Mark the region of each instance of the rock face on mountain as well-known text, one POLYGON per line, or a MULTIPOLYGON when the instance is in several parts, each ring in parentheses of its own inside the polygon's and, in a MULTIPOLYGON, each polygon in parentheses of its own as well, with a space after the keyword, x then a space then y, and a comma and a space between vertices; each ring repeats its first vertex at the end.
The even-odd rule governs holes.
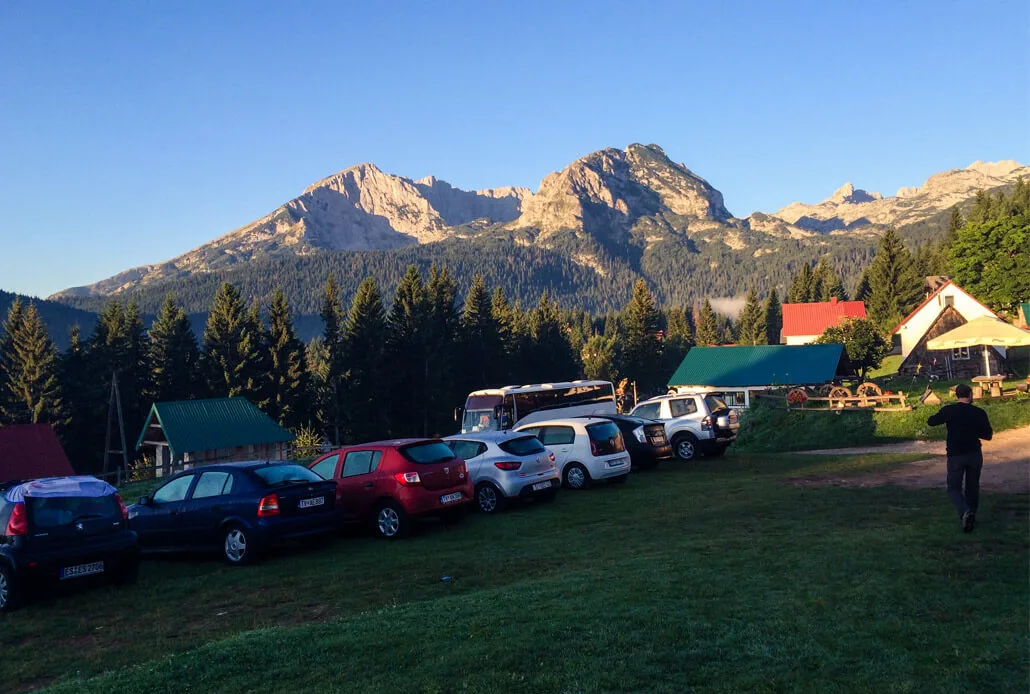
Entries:
POLYGON ((683 165, 672 162, 659 146, 633 144, 625 150, 604 149, 577 160, 561 171, 545 176, 538 192, 526 201, 521 216, 513 223, 513 227, 531 227, 540 230, 544 237, 559 230, 586 230, 609 234, 627 230, 640 218, 666 213, 700 219, 726 221, 732 217, 723 204, 722 194, 683 165))
POLYGON ((229 268, 253 260, 278 256, 303 256, 325 251, 388 250, 452 239, 494 234, 523 245, 540 245, 604 276, 607 261, 647 253, 697 252, 697 244, 722 244, 737 255, 754 257, 779 251, 783 242, 822 243, 824 235, 871 236, 890 224, 901 225, 925 219, 973 196, 977 190, 996 188, 1030 175, 1030 168, 1012 161, 976 164, 931 176, 921 188, 902 189, 893 198, 844 185, 828 199, 815 205, 794 203, 773 214, 756 213, 745 219, 735 219, 725 207, 722 194, 684 165, 672 161, 658 145, 632 144, 624 150, 609 148, 594 152, 545 177, 536 195, 526 188, 500 188, 476 191, 461 190, 431 176, 415 180, 385 173, 372 164, 360 164, 312 184, 299 196, 264 217, 167 262, 135 268, 89 286, 65 290, 54 297, 109 295, 165 280, 229 268))
POLYGON ((813 206, 795 202, 772 215, 801 229, 821 233, 874 225, 901 225, 921 220, 974 196, 977 190, 987 190, 1013 183, 1021 177, 1030 176, 1030 168, 1013 161, 990 163, 977 161, 965 169, 954 169, 933 175, 919 188, 901 188, 894 197, 887 197, 857 189, 849 182, 839 189, 828 199, 813 206))

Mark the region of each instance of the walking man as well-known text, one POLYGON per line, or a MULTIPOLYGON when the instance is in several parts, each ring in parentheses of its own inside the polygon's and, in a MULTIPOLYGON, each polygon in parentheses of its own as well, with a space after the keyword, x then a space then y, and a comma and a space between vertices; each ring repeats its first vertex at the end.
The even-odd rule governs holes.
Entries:
POLYGON ((980 439, 991 440, 993 432, 985 410, 972 405, 972 390, 967 384, 959 384, 954 391, 959 402, 943 407, 928 419, 928 425, 933 426, 943 424, 947 425, 947 492, 961 518, 963 532, 973 532, 979 497, 979 482, 983 461, 980 439))

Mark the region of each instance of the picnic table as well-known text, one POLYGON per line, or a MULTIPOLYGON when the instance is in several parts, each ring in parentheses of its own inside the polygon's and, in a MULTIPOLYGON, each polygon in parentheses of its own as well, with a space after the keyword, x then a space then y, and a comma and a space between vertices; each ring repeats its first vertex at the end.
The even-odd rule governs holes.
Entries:
POLYGON ((984 387, 988 388, 991 397, 1000 397, 1002 394, 1002 384, 1006 377, 1005 373, 996 375, 984 376, 979 376, 972 378, 974 385, 974 395, 976 395, 976 389, 979 389, 982 395, 984 387))

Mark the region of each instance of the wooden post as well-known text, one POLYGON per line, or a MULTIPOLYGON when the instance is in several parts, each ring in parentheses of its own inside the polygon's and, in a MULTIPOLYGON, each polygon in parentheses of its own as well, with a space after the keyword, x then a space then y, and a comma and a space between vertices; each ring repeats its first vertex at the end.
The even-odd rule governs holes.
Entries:
POLYGON ((110 454, 119 452, 122 456, 122 463, 116 471, 116 486, 121 484, 123 472, 128 474, 128 461, 123 412, 118 384, 117 372, 113 372, 112 376, 108 415, 105 436, 105 447, 103 471, 105 479, 110 471, 110 454), (121 447, 120 451, 111 448, 111 431, 112 419, 116 413, 121 447))

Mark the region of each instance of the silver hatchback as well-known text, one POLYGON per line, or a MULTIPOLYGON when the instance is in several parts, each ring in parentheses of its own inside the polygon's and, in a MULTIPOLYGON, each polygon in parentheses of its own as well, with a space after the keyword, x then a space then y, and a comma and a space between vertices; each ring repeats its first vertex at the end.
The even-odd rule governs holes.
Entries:
POLYGON ((456 455, 464 460, 475 488, 475 500, 477 508, 486 513, 493 513, 499 510, 511 499, 530 498, 546 502, 553 500, 561 483, 554 457, 535 436, 511 431, 495 432, 480 432, 450 436, 444 439, 456 455))

